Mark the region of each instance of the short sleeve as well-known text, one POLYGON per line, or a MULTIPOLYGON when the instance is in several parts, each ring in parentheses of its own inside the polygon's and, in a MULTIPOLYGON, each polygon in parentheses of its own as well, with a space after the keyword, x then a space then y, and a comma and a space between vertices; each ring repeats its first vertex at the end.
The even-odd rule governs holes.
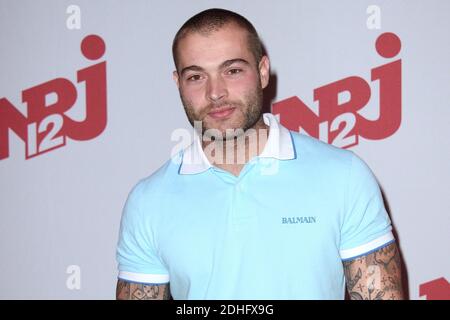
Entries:
POLYGON ((169 274, 157 253, 152 242, 152 229, 148 218, 143 215, 141 203, 144 200, 139 183, 130 193, 123 210, 118 241, 116 256, 119 272, 118 278, 126 281, 139 283, 154 284, 169 283, 169 274))
POLYGON ((343 223, 341 227, 341 236, 340 255, 343 260, 350 260, 373 252, 393 242, 394 238, 392 232, 391 222, 385 208, 381 192, 378 184, 373 174, 368 166, 358 157, 352 153, 351 167, 348 177, 345 209, 343 223))

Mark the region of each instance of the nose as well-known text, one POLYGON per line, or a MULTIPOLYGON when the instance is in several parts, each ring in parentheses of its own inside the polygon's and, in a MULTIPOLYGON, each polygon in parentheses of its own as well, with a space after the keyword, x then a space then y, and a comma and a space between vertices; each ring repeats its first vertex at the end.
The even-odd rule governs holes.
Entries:
POLYGON ((207 90, 207 92, 206 92, 208 100, 215 102, 219 101, 225 97, 227 96, 227 89, 226 84, 224 80, 221 76, 215 76, 217 77, 212 77, 208 79, 207 90))

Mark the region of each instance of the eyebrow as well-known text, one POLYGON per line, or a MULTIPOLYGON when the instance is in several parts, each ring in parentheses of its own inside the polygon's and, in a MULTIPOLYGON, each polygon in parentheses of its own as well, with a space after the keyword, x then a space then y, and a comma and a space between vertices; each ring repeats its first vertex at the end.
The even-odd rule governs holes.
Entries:
MULTIPOLYGON (((220 69, 225 68, 235 63, 242 63, 246 65, 250 65, 250 64, 247 60, 240 58, 235 58, 237 59, 232 59, 224 61, 219 67, 220 69)), ((196 65, 192 65, 182 69, 180 73, 181 76, 186 72, 190 70, 193 71, 203 71, 205 70, 201 67, 196 65)))

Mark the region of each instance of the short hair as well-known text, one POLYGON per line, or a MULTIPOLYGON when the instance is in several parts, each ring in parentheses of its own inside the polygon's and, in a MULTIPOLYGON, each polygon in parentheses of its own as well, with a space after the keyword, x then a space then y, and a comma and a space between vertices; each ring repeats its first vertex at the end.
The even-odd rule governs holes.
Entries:
POLYGON ((178 53, 177 53, 179 41, 187 35, 194 32, 207 35, 214 31, 218 31, 227 24, 234 23, 248 32, 248 46, 257 63, 262 59, 263 53, 262 44, 255 28, 246 18, 232 11, 218 8, 211 8, 203 11, 193 16, 184 23, 175 35, 172 45, 172 53, 176 69, 178 70, 178 53))

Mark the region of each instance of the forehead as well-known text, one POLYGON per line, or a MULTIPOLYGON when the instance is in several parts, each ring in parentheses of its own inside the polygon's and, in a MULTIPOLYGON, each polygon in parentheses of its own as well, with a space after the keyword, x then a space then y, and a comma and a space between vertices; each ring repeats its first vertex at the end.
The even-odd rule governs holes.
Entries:
POLYGON ((178 58, 180 70, 185 66, 194 65, 206 68, 216 66, 226 60, 242 58, 250 62, 254 61, 253 56, 249 49, 248 40, 248 32, 244 29, 233 24, 229 24, 216 31, 212 31, 208 34, 204 34, 197 32, 191 32, 179 40, 178 49, 178 58))

